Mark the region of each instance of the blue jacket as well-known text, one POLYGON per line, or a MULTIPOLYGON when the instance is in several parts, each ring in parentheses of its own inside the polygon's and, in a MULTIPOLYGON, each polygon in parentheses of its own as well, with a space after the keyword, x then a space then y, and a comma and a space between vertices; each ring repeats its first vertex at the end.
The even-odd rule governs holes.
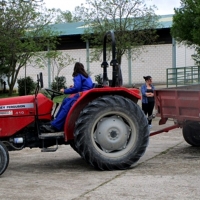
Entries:
POLYGON ((78 75, 74 77, 73 82, 74 80, 74 86, 70 88, 64 90, 64 93, 67 94, 72 94, 88 90, 93 88, 93 83, 90 77, 87 78, 82 75, 83 74, 78 74, 78 75))
MULTIPOLYGON (((141 87, 142 101, 142 103, 148 103, 148 100, 146 94, 145 94, 147 90, 147 88, 146 84, 143 84, 141 87)), ((153 91, 155 90, 155 88, 152 84, 151 86, 153 91)))

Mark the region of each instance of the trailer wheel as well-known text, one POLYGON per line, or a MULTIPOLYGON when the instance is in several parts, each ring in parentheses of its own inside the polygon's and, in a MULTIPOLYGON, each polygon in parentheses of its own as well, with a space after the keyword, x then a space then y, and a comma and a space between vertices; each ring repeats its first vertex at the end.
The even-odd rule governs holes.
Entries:
POLYGON ((186 142, 192 146, 199 147, 200 147, 200 126, 199 122, 190 121, 186 121, 188 122, 184 123, 182 131, 183 135, 184 138, 186 142))
POLYGON ((148 123, 146 118, 143 112, 139 106, 128 99, 117 95, 113 96, 109 95, 110 96, 104 96, 97 99, 88 104, 81 113, 76 123, 75 131, 74 135, 75 143, 77 149, 81 156, 90 164, 94 167, 101 170, 105 170, 126 169, 137 162, 144 153, 148 144, 149 138, 149 134, 148 123))
POLYGON ((0 175, 4 173, 4 172, 7 168, 9 163, 9 156, 8 151, 5 145, 0 141, 0 175))

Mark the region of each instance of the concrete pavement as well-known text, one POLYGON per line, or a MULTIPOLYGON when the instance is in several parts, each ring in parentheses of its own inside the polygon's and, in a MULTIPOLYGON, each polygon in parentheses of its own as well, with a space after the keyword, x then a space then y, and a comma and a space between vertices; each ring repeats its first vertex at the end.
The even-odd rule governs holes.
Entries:
MULTIPOLYGON (((104 199, 108 200, 135 199, 140 200, 147 199, 172 200, 200 199, 200 192, 199 188, 200 182, 199 176, 200 172, 200 153, 199 148, 190 147, 184 140, 182 136, 181 129, 175 129, 168 132, 150 137, 150 142, 145 154, 134 167, 128 170, 108 171, 97 171, 90 166, 69 146, 60 146, 57 152, 43 153, 38 149, 24 149, 20 151, 10 152, 10 163, 6 172, 0 178, 0 200, 19 200, 24 199, 29 200, 33 200, 37 199, 42 200, 93 200, 104 199)), ((153 126, 152 130, 158 130, 158 118, 153 119, 153 126)), ((168 125, 173 124, 169 120, 168 125)))

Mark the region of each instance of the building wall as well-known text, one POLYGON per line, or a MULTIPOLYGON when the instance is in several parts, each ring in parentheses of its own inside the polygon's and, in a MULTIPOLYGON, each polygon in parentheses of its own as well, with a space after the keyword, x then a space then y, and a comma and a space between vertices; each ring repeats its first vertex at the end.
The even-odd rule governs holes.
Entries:
POLYGON ((176 58, 177 67, 183 67, 194 66, 195 64, 193 59, 192 59, 191 55, 195 53, 194 48, 188 48, 182 45, 177 45, 176 58))
MULTIPOLYGON (((126 86, 130 81, 132 85, 133 84, 140 84, 144 82, 143 76, 152 75, 154 83, 166 83, 166 69, 172 67, 172 44, 164 44, 162 45, 149 45, 145 46, 145 51, 137 58, 131 61, 131 71, 129 71, 128 60, 127 56, 123 56, 122 62, 122 66, 123 82, 126 86), (131 73, 131 81, 129 79, 131 73)), ((90 63, 88 68, 86 61, 86 49, 80 49, 78 50, 66 50, 62 52, 65 52, 78 61, 83 63, 86 69, 90 71, 93 81, 95 81, 95 75, 102 74, 103 70, 101 67, 102 59, 98 62, 94 62, 90 63)), ((191 58, 191 54, 193 54, 195 50, 187 48, 183 46, 177 46, 176 51, 176 66, 179 67, 190 66, 194 66, 194 62, 191 58)), ((44 81, 44 87, 48 87, 48 69, 46 66, 44 69, 36 68, 32 68, 33 64, 31 64, 26 67, 26 76, 30 76, 36 81, 37 77, 36 75, 42 72, 44 81)), ((71 64, 61 71, 60 76, 65 76, 67 81, 67 86, 73 85, 73 80, 72 75, 74 64, 71 64)), ((108 78, 111 79, 112 77, 112 67, 110 66, 107 68, 108 72, 108 78)), ((25 69, 23 68, 20 72, 18 77, 20 78, 25 77, 25 69)), ((50 76, 54 76, 53 75, 52 71, 50 76)), ((110 64, 110 60, 106 61, 110 64)), ((51 81, 52 83, 53 77, 51 77, 51 81)))

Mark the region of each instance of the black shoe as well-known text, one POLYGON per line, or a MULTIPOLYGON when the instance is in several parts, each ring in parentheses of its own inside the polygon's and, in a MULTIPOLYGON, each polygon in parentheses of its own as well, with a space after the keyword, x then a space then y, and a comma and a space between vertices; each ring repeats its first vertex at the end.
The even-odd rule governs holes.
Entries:
POLYGON ((50 126, 51 125, 51 121, 49 121, 44 123, 43 124, 43 125, 47 125, 50 126))
POLYGON ((50 125, 42 125, 42 129, 47 133, 50 133, 59 132, 56 128, 50 125))

